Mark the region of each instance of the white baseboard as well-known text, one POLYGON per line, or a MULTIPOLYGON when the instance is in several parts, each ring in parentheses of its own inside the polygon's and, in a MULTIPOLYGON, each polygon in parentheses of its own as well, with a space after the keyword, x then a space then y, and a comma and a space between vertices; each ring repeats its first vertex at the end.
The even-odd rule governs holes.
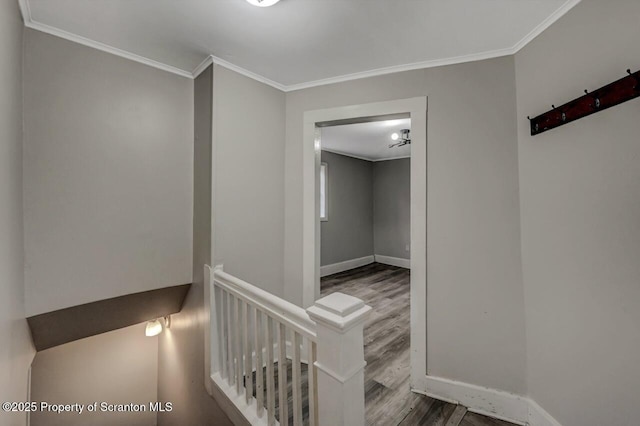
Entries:
POLYGON ((413 391, 437 399, 456 404, 460 404, 468 408, 468 411, 521 425, 536 426, 563 426, 534 401, 527 397, 503 391, 448 379, 432 376, 425 376, 423 380, 417 383, 413 391))
POLYGON ((545 410, 533 400, 529 399, 529 417, 528 424, 531 426, 561 426, 561 424, 555 419, 545 410))
POLYGON ((526 426, 528 419, 528 403, 527 398, 514 394, 498 390, 433 376, 426 376, 422 385, 423 389, 415 389, 419 392, 434 398, 457 403, 467 407, 469 411, 526 426))
POLYGON ((379 255, 374 255, 375 262, 384 264, 394 266, 410 269, 411 265, 410 259, 398 258, 389 256, 379 255))
POLYGON ((363 257, 323 266, 321 266, 320 271, 320 276, 322 277, 345 271, 352 269, 370 264, 374 262, 374 255, 363 257))

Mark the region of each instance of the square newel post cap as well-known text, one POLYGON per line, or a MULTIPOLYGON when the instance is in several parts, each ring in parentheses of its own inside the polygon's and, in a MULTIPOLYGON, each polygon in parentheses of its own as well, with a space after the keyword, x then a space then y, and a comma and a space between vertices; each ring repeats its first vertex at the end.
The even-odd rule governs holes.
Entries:
POLYGON ((361 299, 338 292, 331 294, 316 301, 314 305, 308 308, 307 312, 311 319, 318 323, 329 327, 341 333, 345 333, 354 327, 361 324, 366 320, 370 313, 372 308, 364 303, 361 299))

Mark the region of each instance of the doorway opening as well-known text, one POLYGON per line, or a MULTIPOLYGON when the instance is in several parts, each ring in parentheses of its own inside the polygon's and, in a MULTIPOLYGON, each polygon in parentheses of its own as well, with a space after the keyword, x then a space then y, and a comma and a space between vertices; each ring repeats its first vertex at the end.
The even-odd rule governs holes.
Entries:
MULTIPOLYGON (((310 306, 322 295, 332 291, 349 292, 336 288, 345 285, 360 293, 351 293, 374 307, 374 318, 405 303, 403 312, 409 324, 406 336, 394 329, 393 321, 369 339, 372 351, 379 351, 380 357, 365 348, 368 365, 364 373, 378 373, 376 377, 369 377, 370 395, 378 395, 386 401, 396 393, 394 385, 404 389, 406 398, 413 397, 409 389, 421 390, 427 373, 426 322, 426 275, 427 253, 426 249, 427 153, 427 97, 406 99, 309 111, 304 114, 303 174, 303 306, 310 306), (381 225, 377 239, 380 244, 376 247, 376 235, 373 231, 375 211, 373 205, 376 199, 385 203, 382 192, 391 192, 380 188, 381 194, 374 198, 373 180, 369 201, 359 193, 356 179, 342 173, 340 162, 358 162, 365 171, 370 168, 372 181, 375 167, 380 168, 381 177, 386 171, 383 163, 404 160, 407 165, 408 184, 395 190, 407 189, 408 214, 400 215, 398 203, 388 202, 377 215, 396 214, 396 223, 407 231, 388 231, 401 235, 400 242, 388 241, 395 251, 376 252, 385 244, 385 228, 381 225), (385 140, 376 147, 387 155, 371 156, 373 152, 360 153, 332 145, 331 134, 373 128, 388 125, 385 140), (405 293, 404 302, 400 296, 395 302, 385 296, 384 285, 377 285, 382 295, 376 298, 365 284, 388 280, 389 287, 395 285, 397 294, 405 293), (370 203, 371 207, 363 229, 361 220, 350 213, 356 207, 370 203), (352 239, 348 244, 328 241, 340 233, 352 239), (388 146, 403 139, 411 139, 411 143, 392 148, 388 146), (351 244, 355 242, 358 247, 370 247, 370 252, 360 251, 351 244), (373 233, 361 231, 370 224, 373 233), (334 194, 336 182, 340 185, 339 194, 334 194), (393 374, 394 369, 403 371, 405 375, 393 374), (352 282, 338 284, 337 278, 352 282), (347 224, 338 222, 349 217, 347 224)), ((376 146, 361 141, 360 145, 375 151, 376 146)), ((367 415, 382 415, 371 411, 367 403, 367 415)), ((392 189, 399 182, 385 184, 392 189)), ((398 407, 404 403, 398 400, 398 407)))
POLYGON ((366 418, 368 424, 391 424, 406 415, 407 400, 412 397, 409 389, 410 371, 410 196, 411 118, 406 114, 398 117, 378 116, 357 123, 351 120, 319 124, 320 132, 319 212, 320 220, 320 297, 338 292, 357 297, 373 308, 374 312, 365 325, 364 333, 366 418))

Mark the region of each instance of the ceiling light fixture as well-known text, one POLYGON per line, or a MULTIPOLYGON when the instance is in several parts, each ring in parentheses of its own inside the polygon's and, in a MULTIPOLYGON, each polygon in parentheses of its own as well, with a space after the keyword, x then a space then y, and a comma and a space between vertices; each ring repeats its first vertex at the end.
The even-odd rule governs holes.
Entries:
POLYGON ((408 129, 402 129, 399 136, 397 133, 395 133, 391 135, 391 139, 398 142, 389 145, 389 148, 398 147, 400 147, 406 145, 411 144, 410 134, 410 130, 408 129))
POLYGON ((254 6, 261 7, 268 7, 278 3, 279 0, 246 0, 248 3, 254 6))

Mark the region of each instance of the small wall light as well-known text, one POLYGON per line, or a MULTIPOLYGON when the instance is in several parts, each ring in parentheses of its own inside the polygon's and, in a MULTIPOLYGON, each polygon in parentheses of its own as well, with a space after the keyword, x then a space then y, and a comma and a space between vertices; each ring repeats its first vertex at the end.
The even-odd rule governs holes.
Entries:
POLYGON ((158 335, 162 332, 162 326, 159 320, 157 319, 152 321, 147 322, 146 328, 145 331, 145 336, 150 337, 158 335))
POLYGON ((391 139, 395 141, 399 139, 399 135, 398 133, 394 133, 391 135, 391 139))
MULTIPOLYGON (((160 318, 150 321, 148 321, 146 326, 145 333, 146 337, 152 337, 158 335, 163 332, 163 327, 160 318)), ((164 317, 163 318, 164 324, 164 328, 169 329, 171 326, 171 316, 169 315, 164 317)))

